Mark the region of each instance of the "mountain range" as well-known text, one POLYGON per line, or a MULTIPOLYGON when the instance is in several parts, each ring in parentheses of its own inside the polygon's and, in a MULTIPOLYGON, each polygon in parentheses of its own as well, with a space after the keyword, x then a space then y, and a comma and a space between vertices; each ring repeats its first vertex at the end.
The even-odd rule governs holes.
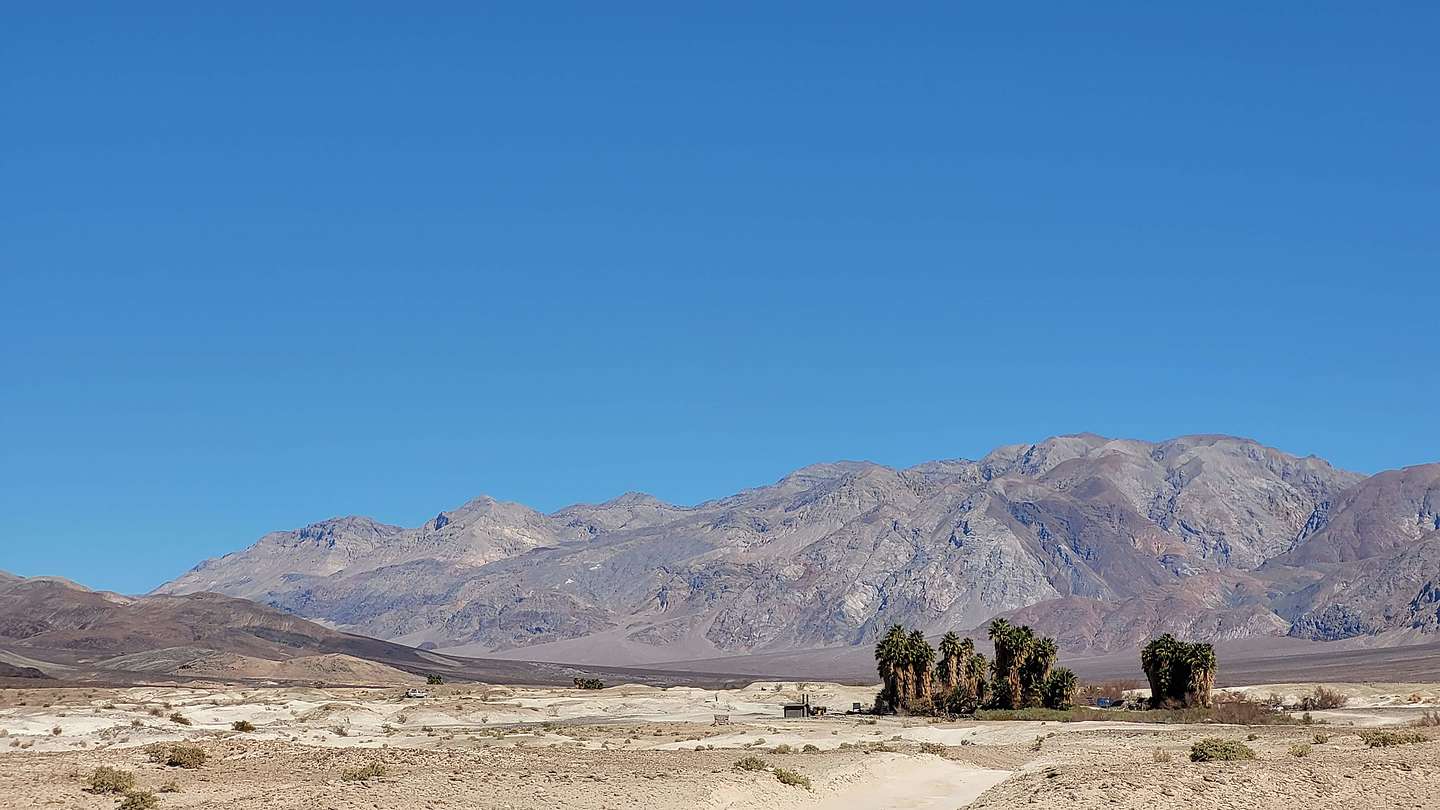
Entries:
POLYGON ((979 460, 946 460, 897 469, 863 461, 807 466, 771 484, 693 506, 672 505, 640 492, 545 513, 483 496, 410 529, 351 515, 266 535, 247 549, 206 561, 156 591, 160 596, 212 592, 240 597, 356 633, 456 654, 614 665, 671 662, 868 644, 891 623, 972 632, 995 615, 1008 615, 1055 636, 1067 650, 1101 653, 1132 648, 1160 631, 1209 641, 1281 636, 1318 640, 1419 637, 1440 626, 1440 463, 1363 476, 1236 437, 1203 435, 1149 442, 1080 434, 997 448, 979 460))

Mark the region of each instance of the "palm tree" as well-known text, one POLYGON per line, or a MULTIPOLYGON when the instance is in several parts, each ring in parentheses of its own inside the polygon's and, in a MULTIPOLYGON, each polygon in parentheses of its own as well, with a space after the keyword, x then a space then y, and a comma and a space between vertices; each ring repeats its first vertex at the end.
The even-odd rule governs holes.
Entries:
POLYGON ((1044 702, 1044 691, 1047 680, 1058 655, 1058 649, 1054 639, 1049 637, 1037 638, 1030 634, 1028 628, 1023 628, 1029 637, 1027 644, 1027 650, 1021 670, 1022 706, 1038 706, 1044 702))
MULTIPOLYGON (((967 663, 964 675, 966 684, 970 687, 979 702, 983 703, 987 697, 988 687, 986 676, 988 669, 988 663, 986 658, 983 654, 973 653, 967 657, 967 663)), ((973 652, 973 642, 971 648, 973 652)))
POLYGON ((910 707, 928 711, 933 701, 931 674, 935 659, 935 651, 925 638, 922 630, 916 629, 911 632, 908 640, 909 660, 912 673, 910 707))
POLYGON ((939 680, 944 691, 948 693, 956 688, 960 681, 961 672, 965 663, 965 657, 963 647, 960 639, 956 633, 951 631, 945 633, 939 644, 940 661, 939 668, 939 680))
POLYGON ((1150 686, 1150 696, 1149 703, 1152 708, 1158 708, 1172 695, 1172 675, 1181 644, 1170 634, 1166 633, 1148 643, 1141 651, 1141 664, 1150 686))
POLYGON ((1211 693, 1215 682, 1217 666, 1217 660, 1212 644, 1194 642, 1184 645, 1183 659, 1186 672, 1183 699, 1186 706, 1203 706, 1207 707, 1211 705, 1211 693))
POLYGON ((896 624, 891 626, 885 634, 877 643, 875 651, 878 672, 882 682, 882 690, 877 699, 877 711, 886 712, 896 712, 902 703, 901 690, 902 663, 906 653, 907 635, 901 625, 896 624))
POLYGON ((995 656, 993 664, 994 675, 991 686, 993 700, 999 709, 1015 709, 1022 696, 1021 670, 1035 638, 1032 630, 1027 626, 1015 627, 1002 618, 994 619, 987 630, 995 648, 995 656))
POLYGON ((1043 697, 1043 704, 1045 708, 1064 710, 1073 707, 1074 697, 1078 689, 1078 679, 1073 671, 1065 667, 1059 667, 1050 672, 1045 680, 1041 690, 1043 697))

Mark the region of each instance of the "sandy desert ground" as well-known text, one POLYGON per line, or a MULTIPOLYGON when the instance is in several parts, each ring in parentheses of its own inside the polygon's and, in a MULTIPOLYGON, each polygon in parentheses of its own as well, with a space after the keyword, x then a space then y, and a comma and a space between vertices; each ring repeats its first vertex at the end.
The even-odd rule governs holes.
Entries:
MULTIPOLYGON (((236 686, 0 689, 0 808, 115 808, 120 797, 87 791, 90 775, 102 765, 133 773, 139 789, 154 792, 158 808, 428 808, 819 808, 932 810, 942 808, 1305 808, 1440 807, 1440 740, 1371 749, 1358 733, 1374 726, 1406 727, 1440 705, 1440 688, 1432 684, 1340 685, 1351 698, 1344 709, 1314 713, 1315 725, 1166 725, 1122 722, 956 721, 835 715, 813 719, 781 719, 780 706, 808 694, 812 703, 840 710, 872 700, 874 688, 788 682, 758 683, 739 690, 621 686, 597 691, 465 685, 434 687, 426 699, 404 699, 404 689, 247 688, 236 686), (1259 757, 1249 762, 1191 763, 1187 756, 1194 740, 1214 736, 1247 741, 1259 757), (199 768, 172 767, 152 761, 149 751, 181 741, 201 747, 207 758, 199 768), (811 787, 784 784, 773 770, 737 770, 736 762, 749 755, 806 777, 811 787), (254 731, 234 731, 237 720, 253 724, 254 731), (380 774, 358 779, 375 764, 380 774)), ((1247 687, 1251 693, 1303 695, 1310 684, 1247 687)))

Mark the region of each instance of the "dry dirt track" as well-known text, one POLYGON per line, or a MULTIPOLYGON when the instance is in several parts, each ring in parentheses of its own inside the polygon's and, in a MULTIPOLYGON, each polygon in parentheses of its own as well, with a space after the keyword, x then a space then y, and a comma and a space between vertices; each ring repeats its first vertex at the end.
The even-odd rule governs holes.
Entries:
MULTIPOLYGON (((158 808, 254 809, 577 808, 900 810, 975 808, 1309 808, 1440 807, 1440 741, 1370 750, 1357 735, 1364 724, 1403 723, 1440 701, 1432 687, 1352 688, 1357 701, 1324 726, 1147 725, 1134 723, 932 722, 917 719, 837 717, 808 721, 778 719, 778 705, 800 693, 794 683, 718 692, 687 688, 621 687, 595 692, 547 688, 445 687, 428 700, 402 700, 396 690, 182 688, 0 691, 0 808, 114 808, 116 798, 86 793, 87 777, 101 764, 134 773, 143 790, 174 781, 180 792, 157 793, 158 808), (1254 762, 1194 764, 1187 760, 1190 743, 1207 735, 1243 740, 1253 733, 1254 762), (183 740, 202 746, 209 759, 194 771, 151 763, 144 748, 183 740), (735 762, 748 755, 809 777, 812 789, 781 784, 771 771, 737 771, 735 762), (344 773, 377 762, 385 775, 365 781, 345 780, 344 773), (255 732, 234 732, 229 726, 241 718, 255 724, 255 732), (730 725, 713 725, 718 710, 730 713, 730 725), (192 722, 188 727, 168 719, 174 711, 192 722), (1290 749, 1306 744, 1307 756, 1295 757, 1290 749)), ((805 689, 815 701, 844 706, 869 691, 811 683, 805 689)))

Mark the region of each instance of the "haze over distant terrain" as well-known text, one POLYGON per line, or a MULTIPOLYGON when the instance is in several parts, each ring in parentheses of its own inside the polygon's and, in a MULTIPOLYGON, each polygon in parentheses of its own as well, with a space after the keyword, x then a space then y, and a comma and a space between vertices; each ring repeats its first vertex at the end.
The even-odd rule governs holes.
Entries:
POLYGON ((1399 643, 1440 630, 1440 463, 1364 476, 1230 436, 1191 436, 1155 443, 1082 434, 996 449, 977 461, 948 459, 900 470, 864 462, 817 463, 773 483, 689 508, 637 493, 546 514, 483 496, 410 529, 347 516, 265 536, 250 548, 205 562, 156 592, 174 594, 213 591, 254 600, 365 635, 471 654, 602 664, 661 662, 866 644, 895 621, 935 631, 972 629, 997 614, 1009 613, 1052 635, 1073 652, 1125 650, 1162 631, 1213 641, 1278 636, 1330 641, 1363 636, 1399 643))

